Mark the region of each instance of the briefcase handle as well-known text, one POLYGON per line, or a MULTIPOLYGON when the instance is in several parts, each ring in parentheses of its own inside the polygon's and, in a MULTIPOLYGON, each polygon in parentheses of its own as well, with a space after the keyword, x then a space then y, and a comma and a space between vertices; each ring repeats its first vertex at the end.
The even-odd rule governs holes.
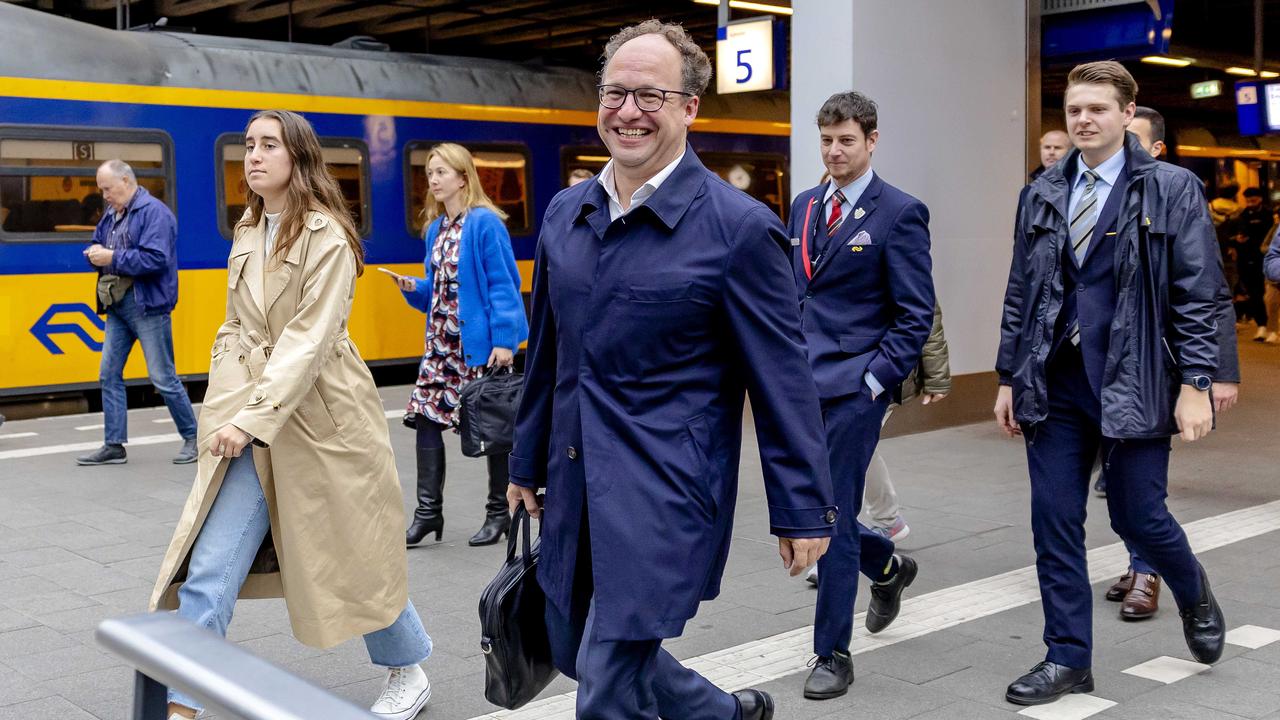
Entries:
POLYGON ((509 563, 514 560, 517 540, 517 536, 522 536, 522 561, 526 570, 532 565, 531 538, 531 519, 522 501, 517 507, 513 515, 511 530, 508 534, 507 561, 509 563))

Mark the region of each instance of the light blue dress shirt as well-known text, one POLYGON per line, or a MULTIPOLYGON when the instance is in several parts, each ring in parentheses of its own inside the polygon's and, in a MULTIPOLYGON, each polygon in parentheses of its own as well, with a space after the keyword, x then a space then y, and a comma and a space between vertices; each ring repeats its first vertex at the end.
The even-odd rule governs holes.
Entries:
MULTIPOLYGON (((1095 185, 1095 193, 1097 197, 1096 209, 1099 214, 1104 206, 1124 167, 1125 158, 1123 145, 1119 150, 1092 170, 1100 176, 1095 185)), ((1077 168, 1076 179, 1070 191, 1068 210, 1068 222, 1074 217, 1087 182, 1084 176, 1085 171, 1091 169, 1086 165, 1082 154, 1077 157, 1077 168)))

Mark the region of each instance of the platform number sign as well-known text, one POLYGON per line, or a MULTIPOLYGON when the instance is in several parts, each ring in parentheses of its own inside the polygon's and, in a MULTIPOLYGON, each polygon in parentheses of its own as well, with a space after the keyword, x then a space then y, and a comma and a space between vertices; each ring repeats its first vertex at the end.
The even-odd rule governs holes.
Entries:
POLYGON ((90 161, 94 159, 94 142, 72 141, 72 156, 75 161, 90 161))
POLYGON ((761 17, 732 22, 720 29, 717 44, 717 93, 724 94, 774 89, 775 85, 774 68, 774 37, 772 17, 761 17))

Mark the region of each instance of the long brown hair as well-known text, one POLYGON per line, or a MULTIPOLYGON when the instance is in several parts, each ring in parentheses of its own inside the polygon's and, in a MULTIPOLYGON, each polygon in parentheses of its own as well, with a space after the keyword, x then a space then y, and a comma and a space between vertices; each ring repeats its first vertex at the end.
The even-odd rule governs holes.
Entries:
MULTIPOLYGON (((441 161, 463 177, 466 184, 462 191, 466 209, 483 207, 493 212, 502 220, 506 220, 508 216, 489 197, 480 183, 473 156, 465 147, 455 143, 442 143, 432 147, 427 154, 428 173, 431 156, 439 157, 441 161)), ((436 200, 430 193, 429 182, 423 210, 424 228, 438 216, 444 213, 444 204, 436 200)))
MULTIPOLYGON (((281 110, 265 110, 254 113, 246 125, 246 133, 253 122, 262 119, 272 119, 278 121, 282 130, 282 142, 292 161, 293 167, 276 241, 271 259, 281 261, 299 239, 304 229, 305 214, 312 210, 322 212, 339 224, 356 259, 357 276, 362 274, 364 267, 364 248, 339 186, 323 161, 321 145, 310 122, 297 113, 281 110)), ((264 214, 264 199, 249 188, 247 192, 248 213, 236 226, 257 227, 264 214)))

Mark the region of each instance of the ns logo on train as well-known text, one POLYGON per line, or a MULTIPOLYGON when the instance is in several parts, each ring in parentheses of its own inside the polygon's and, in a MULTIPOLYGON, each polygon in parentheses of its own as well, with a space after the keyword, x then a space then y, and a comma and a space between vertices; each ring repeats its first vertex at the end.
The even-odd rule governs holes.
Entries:
POLYGON ((89 324, 100 333, 105 331, 105 321, 99 318, 92 308, 83 303, 58 303, 50 306, 30 329, 30 333, 53 355, 61 355, 65 352, 52 338, 56 335, 71 335, 78 339, 94 352, 101 352, 103 343, 94 339, 80 318, 86 318, 89 324))

